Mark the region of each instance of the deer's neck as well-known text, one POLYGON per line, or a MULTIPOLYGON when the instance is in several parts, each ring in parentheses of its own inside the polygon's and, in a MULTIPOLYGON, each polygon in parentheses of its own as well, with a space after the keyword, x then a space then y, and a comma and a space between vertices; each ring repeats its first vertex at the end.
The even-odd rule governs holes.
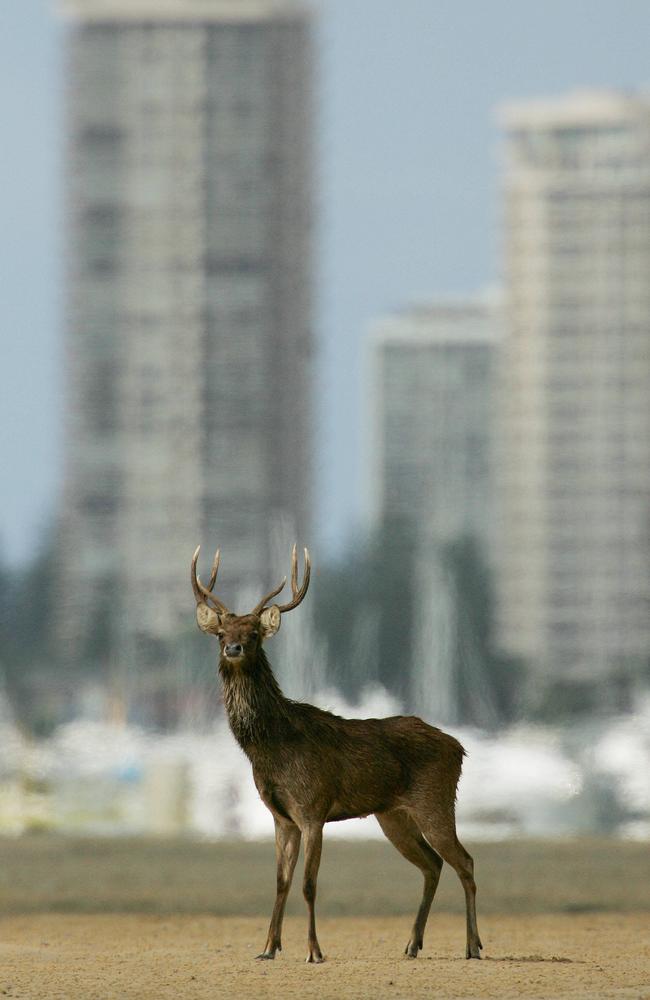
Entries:
POLYGON ((235 666, 222 657, 218 666, 223 683, 223 698, 231 730, 243 750, 249 755, 254 752, 256 747, 274 743, 281 739, 287 727, 289 702, 282 693, 264 653, 261 649, 255 662, 235 666))

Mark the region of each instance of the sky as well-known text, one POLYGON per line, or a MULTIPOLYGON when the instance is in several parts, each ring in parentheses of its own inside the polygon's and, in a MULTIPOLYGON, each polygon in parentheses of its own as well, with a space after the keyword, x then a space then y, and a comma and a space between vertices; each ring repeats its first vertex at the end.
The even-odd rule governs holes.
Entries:
MULTIPOLYGON (((502 101, 559 94, 580 87, 650 88, 650 3, 646 0, 489 0, 320 0, 315 117, 317 159, 315 183, 317 219, 315 326, 318 340, 316 465, 316 541, 334 555, 343 551, 363 523, 360 501, 363 462, 361 358, 364 339, 372 322, 387 311, 440 296, 471 294, 498 283, 500 270, 499 134, 494 110, 502 101)), ((1 337, 0 394, 0 558, 16 564, 32 559, 60 503, 63 443, 63 273, 63 34, 50 0, 6 0, 0 7, 0 186, 2 205, 0 236, 1 337)))

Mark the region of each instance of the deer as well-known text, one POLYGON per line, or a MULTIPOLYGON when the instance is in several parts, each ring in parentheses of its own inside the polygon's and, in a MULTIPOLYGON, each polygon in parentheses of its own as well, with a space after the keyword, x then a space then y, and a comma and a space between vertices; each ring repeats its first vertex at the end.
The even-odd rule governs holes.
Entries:
POLYGON ((308 550, 304 548, 304 573, 299 586, 297 547, 293 546, 291 561, 291 599, 285 604, 272 603, 286 586, 286 579, 264 596, 249 614, 235 615, 214 592, 220 561, 220 550, 216 552, 207 586, 197 574, 198 546, 191 561, 191 580, 196 603, 196 622, 203 633, 215 635, 219 643, 219 668, 225 709, 231 731, 251 763, 255 787, 274 819, 277 872, 276 896, 264 949, 256 958, 272 961, 281 950, 283 916, 302 840, 304 844, 303 893, 308 913, 307 963, 324 961, 316 931, 315 902, 325 823, 374 814, 385 836, 424 876, 424 890, 404 954, 414 960, 423 946, 425 926, 445 860, 456 872, 464 889, 466 905, 466 958, 479 959, 482 947, 477 926, 473 859, 457 838, 455 820, 456 793, 465 751, 458 740, 414 716, 396 716, 378 719, 346 719, 309 704, 289 700, 282 692, 265 653, 264 643, 277 633, 284 615, 298 607, 304 599, 310 583, 311 564, 308 550))

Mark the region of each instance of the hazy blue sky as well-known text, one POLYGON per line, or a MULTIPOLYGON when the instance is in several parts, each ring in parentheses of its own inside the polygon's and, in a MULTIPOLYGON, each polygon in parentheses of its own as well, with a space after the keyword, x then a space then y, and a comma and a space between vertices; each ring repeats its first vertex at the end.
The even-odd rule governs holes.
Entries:
MULTIPOLYGON (((319 219, 317 328, 320 342, 319 415, 316 455, 319 494, 318 533, 321 542, 340 546, 357 519, 360 472, 360 345, 371 320, 388 309, 439 294, 469 292, 499 280, 499 140, 493 108, 504 99, 555 94, 580 86, 650 86, 650 2, 646 0, 518 0, 322 0, 319 65, 317 197, 319 219)), ((0 368, 0 542, 6 556, 17 562, 30 556, 56 504, 61 477, 62 429, 62 192, 62 37, 48 0, 5 0, 0 7, 0 108, 2 113, 0 271, 2 278, 2 364, 0 368)))

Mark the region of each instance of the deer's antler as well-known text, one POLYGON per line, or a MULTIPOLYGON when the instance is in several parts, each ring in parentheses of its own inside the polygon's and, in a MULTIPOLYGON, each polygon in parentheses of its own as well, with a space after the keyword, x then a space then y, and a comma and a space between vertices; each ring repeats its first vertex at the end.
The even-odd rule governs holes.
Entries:
POLYGON ((191 567, 191 581, 197 604, 210 602, 217 611, 222 614, 230 614, 229 610, 221 600, 216 597, 212 592, 216 582, 220 560, 220 550, 217 548, 213 562, 209 582, 207 587, 203 584, 197 574, 197 563, 200 550, 200 545, 195 550, 192 560, 191 567))
MULTIPOLYGON (((306 595, 310 580, 311 563, 308 549, 304 547, 304 555, 305 567, 302 585, 298 588, 298 567, 297 546, 295 543, 292 550, 291 578, 292 600, 286 604, 277 606, 280 613, 284 613, 293 609, 299 605, 306 595)), ((272 598, 279 594, 286 584, 286 576, 279 586, 266 595, 253 610, 252 614, 260 615, 272 598)))

